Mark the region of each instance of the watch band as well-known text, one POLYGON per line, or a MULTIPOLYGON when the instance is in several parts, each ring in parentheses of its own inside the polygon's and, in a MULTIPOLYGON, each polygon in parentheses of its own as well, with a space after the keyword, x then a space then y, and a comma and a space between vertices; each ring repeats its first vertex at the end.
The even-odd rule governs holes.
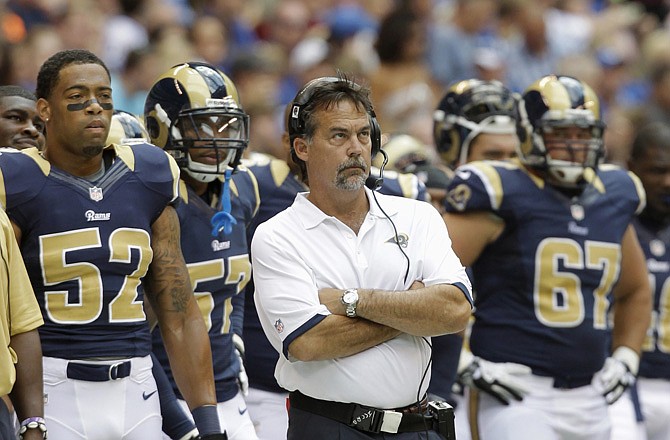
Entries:
POLYGON ((22 421, 20 425, 19 434, 19 438, 22 439, 27 430, 32 429, 38 429, 41 431, 43 439, 47 439, 47 429, 45 421, 42 417, 31 417, 22 421))
POLYGON ((341 301, 345 306, 346 317, 353 318, 357 317, 358 290, 353 288, 345 290, 342 296, 341 301), (353 300, 349 299, 353 297, 353 300), (345 298, 347 299, 345 302, 345 298))

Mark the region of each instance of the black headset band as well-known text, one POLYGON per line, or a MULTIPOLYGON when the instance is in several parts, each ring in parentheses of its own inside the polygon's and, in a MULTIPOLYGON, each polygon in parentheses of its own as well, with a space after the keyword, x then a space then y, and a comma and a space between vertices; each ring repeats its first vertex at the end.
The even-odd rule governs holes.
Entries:
MULTIPOLYGON (((358 91, 362 88, 356 82, 335 77, 321 77, 309 81, 298 93, 291 104, 291 108, 288 118, 288 130, 292 150, 294 139, 305 135, 305 119, 303 115, 303 108, 309 103, 317 89, 317 87, 325 83, 345 82, 358 91)), ((374 109, 370 103, 370 107, 365 109, 369 116, 371 127, 371 150, 372 156, 378 153, 381 148, 381 130, 378 123, 374 109)))

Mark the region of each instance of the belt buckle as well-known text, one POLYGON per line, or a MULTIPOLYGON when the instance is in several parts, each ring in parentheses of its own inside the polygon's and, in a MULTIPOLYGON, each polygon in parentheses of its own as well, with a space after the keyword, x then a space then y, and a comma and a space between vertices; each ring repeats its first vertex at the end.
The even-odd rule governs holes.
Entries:
POLYGON ((393 433, 397 433, 403 416, 403 413, 395 411, 385 410, 383 414, 382 422, 380 428, 380 432, 393 433))
POLYGON ((117 380, 118 378, 118 371, 119 367, 125 362, 119 362, 111 365, 108 372, 109 380, 117 380))
POLYGON ((389 433, 397 433, 403 414, 400 412, 389 410, 384 410, 356 405, 355 407, 350 425, 356 429, 367 432, 378 433, 382 432, 389 433))

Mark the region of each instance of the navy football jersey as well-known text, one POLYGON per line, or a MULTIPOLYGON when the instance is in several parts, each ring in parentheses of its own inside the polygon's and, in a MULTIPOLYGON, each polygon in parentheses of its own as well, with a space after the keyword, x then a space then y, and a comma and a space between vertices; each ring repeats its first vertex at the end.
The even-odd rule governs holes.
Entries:
POLYGON ((506 162, 474 162, 458 168, 450 187, 445 209, 452 212, 488 211, 504 220, 505 227, 499 238, 487 246, 473 265, 473 288, 476 292, 475 319, 470 340, 472 353, 493 362, 515 362, 530 366, 535 374, 556 377, 587 378, 600 369, 608 352, 608 313, 612 299, 612 288, 619 278, 621 255, 621 240, 632 219, 644 206, 645 196, 639 179, 631 173, 612 166, 602 166, 597 173, 587 171, 586 175, 590 183, 579 196, 569 197, 528 172, 518 161, 506 162))
POLYGON ((167 205, 177 198, 179 169, 173 159, 159 148, 145 143, 131 146, 110 145, 103 154, 110 164, 100 179, 92 182, 62 171, 45 160, 36 148, 15 152, 3 151, 0 155, 0 201, 22 232, 21 251, 46 324, 39 329, 44 356, 69 359, 144 356, 150 354, 150 338, 143 307, 143 293, 141 282, 152 261, 151 226, 167 205))
MULTIPOLYGON (((265 155, 257 154, 252 159, 244 162, 257 178, 261 202, 258 214, 250 224, 247 233, 249 244, 258 225, 290 206, 298 193, 309 190, 290 169, 286 162, 265 155)), ((250 386, 267 391, 278 392, 283 391, 274 380, 274 371, 278 358, 278 354, 269 342, 262 329, 257 313, 254 300, 254 287, 253 280, 246 286, 246 300, 244 322, 244 330, 245 344, 251 348, 246 352, 245 361, 250 386)), ((379 191, 384 194, 427 200, 425 187, 416 176, 409 174, 400 174, 393 171, 385 171, 383 184, 379 191)), ((380 171, 373 168, 370 173, 372 178, 378 177, 380 171)))
POLYGON ((633 221, 642 248, 646 256, 651 288, 654 293, 652 316, 650 327, 642 347, 642 353, 639 372, 639 376, 649 378, 670 379, 670 248, 670 225, 662 224, 643 215, 633 221))
MULTIPOLYGON (((237 379, 240 369, 239 362, 232 339, 234 333, 241 336, 244 312, 244 288, 251 278, 251 266, 246 235, 246 228, 256 214, 259 203, 257 182, 252 173, 241 165, 230 180, 231 214, 237 221, 229 235, 220 234, 216 237, 212 235, 211 218, 221 209, 218 195, 208 203, 182 181, 180 189, 181 201, 177 206, 181 229, 181 249, 188 267, 194 294, 205 321, 211 343, 214 377, 218 402, 224 402, 234 397, 238 390, 237 379)), ((170 368, 167 354, 158 327, 152 333, 154 353, 163 366, 176 394, 181 397, 170 368)), ((223 180, 217 180, 209 184, 216 189, 213 194, 219 194, 223 180)), ((246 343, 250 351, 256 350, 251 344, 246 343)))

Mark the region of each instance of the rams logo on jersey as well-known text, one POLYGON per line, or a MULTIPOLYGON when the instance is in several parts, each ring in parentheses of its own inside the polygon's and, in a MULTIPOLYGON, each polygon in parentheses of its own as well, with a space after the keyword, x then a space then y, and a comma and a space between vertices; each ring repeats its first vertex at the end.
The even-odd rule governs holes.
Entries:
POLYGON ((400 247, 405 248, 408 246, 408 242, 409 238, 407 234, 403 233, 401 233, 396 236, 392 237, 385 242, 389 243, 398 244, 400 247))
POLYGON ((460 184, 447 193, 447 200, 453 207, 459 211, 463 211, 471 197, 471 189, 465 184, 460 184))

